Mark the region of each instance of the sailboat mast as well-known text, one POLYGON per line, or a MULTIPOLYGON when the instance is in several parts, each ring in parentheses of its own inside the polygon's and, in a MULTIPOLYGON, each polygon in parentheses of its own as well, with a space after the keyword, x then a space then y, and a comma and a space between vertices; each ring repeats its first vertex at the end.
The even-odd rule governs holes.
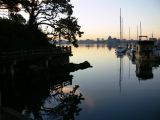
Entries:
POLYGON ((142 36, 142 31, 141 24, 141 20, 140 22, 140 36, 142 36))
POLYGON ((139 34, 138 31, 139 33, 138 28, 138 24, 137 27, 137 41, 139 38, 138 39, 139 34))
POLYGON ((121 30, 122 35, 121 39, 123 39, 123 16, 122 18, 122 24, 121 22, 122 26, 122 32, 121 30))
POLYGON ((122 24, 121 12, 121 7, 120 9, 120 41, 122 38, 122 25, 121 22, 122 24))
POLYGON ((130 39, 130 26, 129 28, 129 41, 130 39))
MULTIPOLYGON (((140 22, 140 36, 142 36, 142 32, 141 21, 140 22)), ((141 37, 138 39, 141 40, 141 37)))

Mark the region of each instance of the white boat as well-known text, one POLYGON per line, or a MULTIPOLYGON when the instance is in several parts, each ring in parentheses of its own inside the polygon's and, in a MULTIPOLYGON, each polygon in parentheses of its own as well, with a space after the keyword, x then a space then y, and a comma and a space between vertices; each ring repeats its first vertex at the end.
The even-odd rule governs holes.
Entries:
POLYGON ((116 53, 125 53, 126 51, 126 47, 118 46, 116 49, 116 53))

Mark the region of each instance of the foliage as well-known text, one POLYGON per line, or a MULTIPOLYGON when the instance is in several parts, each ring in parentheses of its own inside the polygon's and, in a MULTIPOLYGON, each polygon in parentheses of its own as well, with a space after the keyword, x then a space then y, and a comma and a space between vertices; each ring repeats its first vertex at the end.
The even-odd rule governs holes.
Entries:
POLYGON ((25 24, 26 23, 26 19, 20 14, 10 14, 10 18, 11 20, 20 24, 25 24))
POLYGON ((35 29, 30 30, 27 26, 19 23, 19 21, 17 21, 6 19, 0 19, 0 37, 0 41, 1 41, 0 45, 0 49, 1 51, 4 50, 6 51, 7 50, 26 49, 30 49, 43 48, 47 47, 46 48, 50 47, 50 45, 47 40, 48 40, 47 37, 41 30, 35 29))
POLYGON ((47 30, 46 34, 52 35, 53 39, 66 39, 73 43, 74 44, 76 44, 77 41, 76 36, 81 37, 81 35, 84 33, 80 31, 80 27, 77 22, 77 20, 76 18, 72 16, 73 11, 73 7, 71 3, 70 5, 70 0, 0 0, 0 9, 8 9, 9 11, 9 15, 11 16, 19 14, 20 12, 24 12, 28 14, 29 16, 27 23, 30 29, 37 28, 39 27, 44 30, 45 27, 47 30))

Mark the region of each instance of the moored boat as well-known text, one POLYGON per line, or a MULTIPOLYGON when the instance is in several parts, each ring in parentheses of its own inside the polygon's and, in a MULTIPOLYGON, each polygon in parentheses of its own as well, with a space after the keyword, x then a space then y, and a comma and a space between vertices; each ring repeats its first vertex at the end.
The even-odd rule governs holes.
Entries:
POLYGON ((126 47, 118 46, 116 49, 116 53, 125 53, 126 51, 126 47))

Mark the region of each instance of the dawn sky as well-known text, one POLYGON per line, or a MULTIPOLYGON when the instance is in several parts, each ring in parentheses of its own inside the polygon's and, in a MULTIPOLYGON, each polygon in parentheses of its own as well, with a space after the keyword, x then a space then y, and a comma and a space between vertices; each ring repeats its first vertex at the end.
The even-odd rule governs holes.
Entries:
POLYGON ((84 35, 79 39, 93 39, 102 38, 107 39, 107 38, 110 34, 111 36, 119 38, 119 21, 120 7, 122 10, 122 15, 124 23, 124 38, 128 39, 129 33, 128 35, 129 28, 130 26, 131 35, 131 39, 136 39, 137 28, 137 24, 138 26, 141 20, 142 24, 142 35, 148 35, 150 38, 153 31, 154 37, 160 38, 160 0, 71 0, 74 7, 74 16, 78 18, 79 25, 81 25, 81 29, 84 33, 84 35))

